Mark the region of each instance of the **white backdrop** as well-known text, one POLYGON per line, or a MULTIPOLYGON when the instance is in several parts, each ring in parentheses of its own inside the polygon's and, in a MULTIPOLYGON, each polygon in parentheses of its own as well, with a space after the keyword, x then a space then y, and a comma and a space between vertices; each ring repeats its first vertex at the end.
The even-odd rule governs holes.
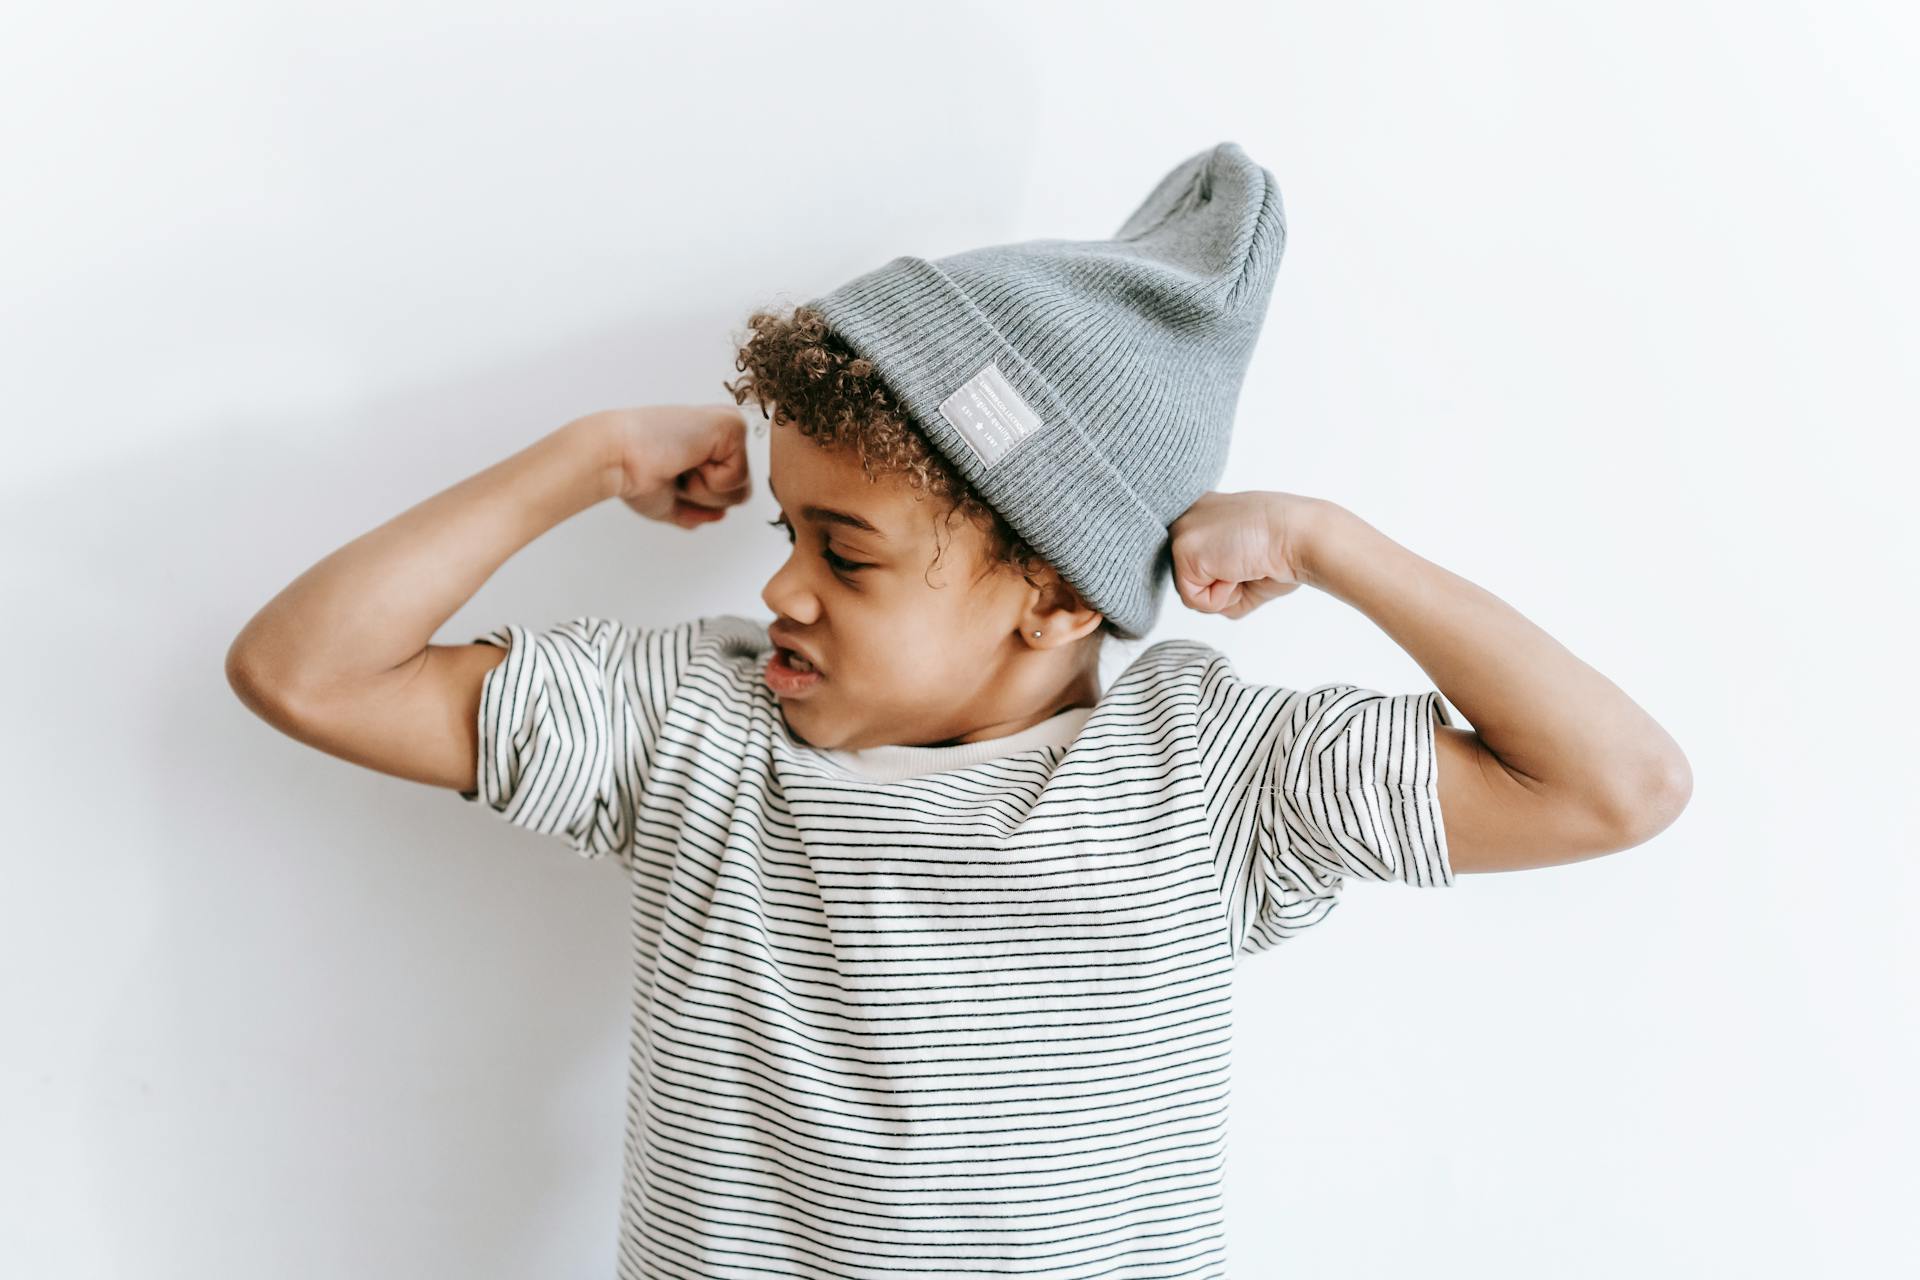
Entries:
MULTIPOLYGON (((226 686, 225 647, 259 605, 326 552, 576 415, 616 404, 723 400, 734 337, 754 305, 797 302, 887 259, 1042 236, 1105 237, 1175 160, 1230 138, 1279 178, 1291 233, 1222 487, 1323 494, 1513 604, 1647 707, 1689 753, 1696 793, 1677 825, 1633 851, 1553 870, 1463 877, 1451 892, 1359 884, 1317 933, 1242 963, 1229 1180, 1236 1277, 1911 1276, 1916 1172, 1914 558, 1916 25, 1893 3, 1386 4, 358 5, 34 4, 13 14, 0 65, 6 455, 0 549, 8 810, 0 900, 0 1271, 47 1277, 590 1277, 613 1271, 629 965, 621 875, 439 791, 356 768, 273 733, 226 686)), ((596 613, 653 624, 717 610, 760 614, 759 588, 784 555, 757 438, 755 501, 692 534, 596 507, 511 560, 436 638, 596 613)), ((1167 604, 1157 634, 1202 637, 1259 680, 1425 689, 1422 670, 1355 609, 1303 590, 1236 624, 1167 604)))

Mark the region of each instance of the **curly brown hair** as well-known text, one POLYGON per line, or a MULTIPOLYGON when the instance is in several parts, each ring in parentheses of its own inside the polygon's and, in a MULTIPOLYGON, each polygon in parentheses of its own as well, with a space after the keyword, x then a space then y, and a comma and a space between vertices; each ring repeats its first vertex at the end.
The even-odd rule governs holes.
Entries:
MULTIPOLYGON (((1035 576, 1048 572, 1064 583, 1052 566, 1019 536, 925 438, 871 361, 857 355, 814 308, 802 305, 787 312, 756 308, 747 321, 750 333, 736 339, 735 368, 745 376, 723 385, 739 405, 751 396, 763 414, 790 425, 823 446, 844 449, 857 459, 869 480, 879 475, 901 476, 913 488, 949 503, 939 522, 949 521, 957 512, 987 536, 987 569, 1012 568, 1036 588, 1046 584, 1035 576)), ((1110 619, 1103 618, 1095 634, 1096 643, 1120 632, 1110 619)))

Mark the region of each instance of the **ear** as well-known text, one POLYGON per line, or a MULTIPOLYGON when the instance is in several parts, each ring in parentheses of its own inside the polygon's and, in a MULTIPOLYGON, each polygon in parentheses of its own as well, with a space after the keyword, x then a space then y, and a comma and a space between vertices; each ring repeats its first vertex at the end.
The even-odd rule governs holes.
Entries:
POLYGON ((1035 589, 1033 602, 1023 615, 1024 632, 1029 640, 1034 639, 1032 632, 1040 631, 1045 642, 1051 645, 1067 643, 1083 637, 1098 629, 1104 620, 1104 615, 1088 606, 1079 592, 1049 566, 1042 571, 1043 586, 1035 589))

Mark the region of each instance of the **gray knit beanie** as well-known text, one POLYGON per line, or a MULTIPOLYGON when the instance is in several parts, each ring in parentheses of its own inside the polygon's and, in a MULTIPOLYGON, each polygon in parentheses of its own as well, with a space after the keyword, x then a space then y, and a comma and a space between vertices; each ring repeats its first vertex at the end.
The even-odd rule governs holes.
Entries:
POLYGON ((902 255, 809 302, 853 352, 869 360, 927 440, 1004 520, 1128 640, 1150 631, 1171 575, 1169 526, 1223 475, 1240 387, 1263 321, 1285 241, 1284 215, 1275 178, 1230 141, 1182 161, 1160 180, 1111 240, 1044 239, 972 250, 936 260, 902 255))

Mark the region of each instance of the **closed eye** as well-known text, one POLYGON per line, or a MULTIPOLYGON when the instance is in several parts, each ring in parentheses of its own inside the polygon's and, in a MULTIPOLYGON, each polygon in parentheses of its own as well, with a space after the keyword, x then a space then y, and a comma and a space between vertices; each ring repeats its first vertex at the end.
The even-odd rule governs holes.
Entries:
MULTIPOLYGON (((869 564, 849 561, 833 552, 830 547, 824 547, 822 553, 823 557, 831 567, 840 572, 852 572, 873 566, 869 564)), ((781 515, 767 522, 770 527, 785 527, 790 544, 795 540, 795 533, 790 523, 785 516, 781 515)))

